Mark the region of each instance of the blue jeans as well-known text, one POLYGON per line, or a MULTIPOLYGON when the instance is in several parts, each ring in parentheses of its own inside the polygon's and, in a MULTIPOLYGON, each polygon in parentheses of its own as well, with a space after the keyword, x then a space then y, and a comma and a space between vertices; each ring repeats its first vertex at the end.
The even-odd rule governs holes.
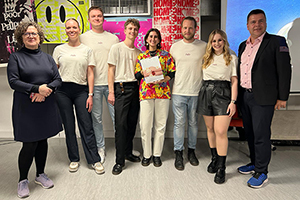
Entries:
POLYGON ((97 146, 98 150, 100 148, 104 148, 105 150, 105 142, 103 130, 103 123, 102 119, 103 107, 103 96, 105 97, 109 112, 112 119, 113 125, 114 127, 114 106, 107 102, 109 92, 107 84, 102 86, 94 86, 94 91, 93 104, 92 115, 93 127, 96 139, 97 146))
POLYGON ((196 112, 198 99, 198 96, 188 96, 176 95, 172 95, 172 107, 175 119, 173 132, 174 138, 174 150, 180 150, 180 151, 184 149, 184 144, 185 130, 186 118, 188 121, 187 133, 188 135, 188 148, 194 149, 196 148, 197 138, 198 128, 197 124, 198 120, 198 116, 196 112))

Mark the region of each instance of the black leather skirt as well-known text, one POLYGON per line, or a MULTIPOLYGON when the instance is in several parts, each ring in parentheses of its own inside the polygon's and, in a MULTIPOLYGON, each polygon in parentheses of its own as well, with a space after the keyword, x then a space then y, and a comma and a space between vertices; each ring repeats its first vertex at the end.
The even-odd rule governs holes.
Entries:
POLYGON ((231 99, 231 83, 228 81, 218 81, 211 80, 207 81, 203 81, 199 92, 198 99, 197 113, 203 115, 209 116, 224 115, 228 115, 227 110, 229 103, 230 105, 231 99))

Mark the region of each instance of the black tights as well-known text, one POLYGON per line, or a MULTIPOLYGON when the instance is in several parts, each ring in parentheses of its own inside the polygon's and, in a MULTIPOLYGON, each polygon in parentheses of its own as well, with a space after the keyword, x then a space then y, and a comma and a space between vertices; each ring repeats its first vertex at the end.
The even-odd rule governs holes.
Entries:
POLYGON ((39 174, 44 173, 44 170, 46 162, 48 147, 47 139, 35 142, 23 142, 23 146, 19 154, 18 163, 19 167, 20 177, 19 181, 21 181, 25 179, 27 179, 28 173, 34 157, 35 157, 36 169, 36 176, 39 176, 39 174))

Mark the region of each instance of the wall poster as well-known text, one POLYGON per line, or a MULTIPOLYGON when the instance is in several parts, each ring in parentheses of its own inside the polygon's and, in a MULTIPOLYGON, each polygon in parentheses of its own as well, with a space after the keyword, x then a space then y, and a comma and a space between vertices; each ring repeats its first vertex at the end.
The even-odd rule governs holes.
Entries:
POLYGON ((34 4, 34 0, 0 0, 0 13, 1 11, 0 20, 1 27, 0 42, 0 64, 9 62, 8 61, 9 55, 17 50, 16 43, 14 39, 14 31, 21 21, 36 21, 37 17, 36 19, 34 4))

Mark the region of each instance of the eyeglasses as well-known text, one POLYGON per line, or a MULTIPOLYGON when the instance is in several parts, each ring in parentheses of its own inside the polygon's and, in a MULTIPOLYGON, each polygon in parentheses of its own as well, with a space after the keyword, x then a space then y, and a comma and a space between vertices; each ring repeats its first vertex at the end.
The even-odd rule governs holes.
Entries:
POLYGON ((27 32, 23 34, 25 37, 31 37, 29 36, 36 37, 38 36, 38 33, 32 32, 27 32))

